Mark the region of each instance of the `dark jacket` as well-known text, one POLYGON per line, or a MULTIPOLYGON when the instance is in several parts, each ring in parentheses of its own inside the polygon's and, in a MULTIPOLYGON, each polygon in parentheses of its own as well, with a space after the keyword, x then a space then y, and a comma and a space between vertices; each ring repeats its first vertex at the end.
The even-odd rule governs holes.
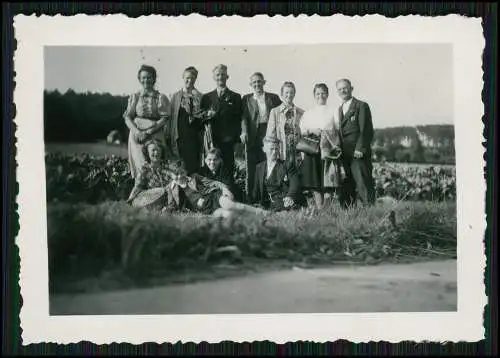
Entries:
POLYGON ((298 173, 294 165, 288 165, 282 160, 278 160, 273 170, 275 174, 270 176, 276 180, 269 182, 267 180, 267 159, 257 164, 252 199, 255 204, 259 204, 265 207, 269 207, 269 195, 277 194, 277 196, 282 198, 288 196, 297 201, 300 187, 300 181, 298 173))
POLYGON ((201 168, 200 173, 201 175, 207 178, 221 182, 231 188, 234 184, 232 173, 228 170, 222 165, 220 166, 218 170, 214 173, 205 165, 201 168))
MULTIPOLYGON (((241 122, 242 129, 242 133, 246 133, 248 138, 247 144, 251 146, 258 142, 257 133, 260 118, 259 113, 259 109, 258 105, 257 100, 254 99, 254 93, 244 95, 242 102, 242 124, 241 122)), ((269 114, 272 109, 280 105, 282 102, 280 98, 277 94, 265 92, 266 114, 267 118, 269 118, 269 114)))
POLYGON ((212 132, 214 141, 216 145, 222 142, 237 142, 241 133, 241 122, 242 104, 241 95, 226 88, 224 93, 220 99, 217 93, 217 89, 203 95, 201 99, 201 109, 206 110, 213 108, 216 112, 215 116, 210 121, 212 124, 212 132))
POLYGON ((339 126, 340 142, 342 147, 343 155, 348 157, 352 157, 355 150, 362 152, 366 157, 371 157, 371 145, 373 140, 374 132, 370 107, 368 104, 353 97, 352 101, 346 115, 343 114, 342 106, 339 107, 339 126))

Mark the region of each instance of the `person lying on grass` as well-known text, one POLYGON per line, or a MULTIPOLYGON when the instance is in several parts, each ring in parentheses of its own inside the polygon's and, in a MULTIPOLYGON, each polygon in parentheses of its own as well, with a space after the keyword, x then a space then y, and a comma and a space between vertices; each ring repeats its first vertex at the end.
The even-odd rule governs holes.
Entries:
POLYGON ((254 203, 259 206, 272 211, 282 211, 298 209, 305 206, 305 199, 300 192, 300 181, 298 173, 293 162, 289 161, 288 164, 279 157, 280 150, 279 139, 275 137, 264 137, 264 151, 266 155, 266 159, 257 165, 255 175, 252 197, 254 203))
POLYGON ((182 201, 179 207, 185 207, 193 211, 204 214, 226 217, 233 216, 233 214, 266 214, 265 210, 234 201, 234 197, 228 185, 216 180, 211 179, 195 173, 188 176, 184 169, 179 168, 176 173, 173 185, 180 189, 182 201))
POLYGON ((143 147, 144 154, 146 161, 144 165, 139 169, 138 174, 135 179, 135 184, 127 200, 128 203, 135 207, 145 207, 163 210, 168 208, 172 210, 176 210, 176 204, 174 194, 170 185, 172 182, 172 174, 178 165, 170 162, 164 158, 165 148, 158 140, 149 140, 143 147))

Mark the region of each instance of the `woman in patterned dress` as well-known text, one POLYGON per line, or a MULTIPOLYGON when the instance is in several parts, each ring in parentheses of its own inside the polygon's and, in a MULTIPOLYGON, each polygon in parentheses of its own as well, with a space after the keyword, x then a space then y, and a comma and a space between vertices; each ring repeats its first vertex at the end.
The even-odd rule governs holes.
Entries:
POLYGON ((165 148, 161 142, 155 139, 146 142, 143 146, 143 154, 145 158, 145 162, 140 169, 139 169, 135 178, 135 185, 131 192, 127 201, 129 203, 133 203, 134 199, 141 193, 148 190, 161 188, 165 189, 164 199, 159 204, 160 208, 167 207, 174 209, 175 205, 174 194, 171 190, 171 184, 176 168, 176 164, 172 164, 164 158, 165 148))
POLYGON ((128 144, 128 153, 130 169, 132 178, 136 178, 139 170, 146 162, 143 150, 144 143, 154 138, 160 141, 163 145, 165 142, 165 125, 169 115, 170 107, 170 103, 167 97, 154 89, 157 76, 155 68, 150 66, 142 65, 138 72, 138 79, 143 88, 141 91, 134 93, 129 96, 127 108, 124 114, 125 123, 130 130, 128 144))
POLYGON ((270 112, 268 126, 266 136, 279 139, 280 143, 280 156, 282 160, 296 165, 300 157, 297 155, 296 146, 300 138, 300 121, 303 114, 304 110, 296 106, 293 101, 296 93, 296 89, 293 82, 286 82, 282 85, 281 90, 282 104, 274 108, 270 112))

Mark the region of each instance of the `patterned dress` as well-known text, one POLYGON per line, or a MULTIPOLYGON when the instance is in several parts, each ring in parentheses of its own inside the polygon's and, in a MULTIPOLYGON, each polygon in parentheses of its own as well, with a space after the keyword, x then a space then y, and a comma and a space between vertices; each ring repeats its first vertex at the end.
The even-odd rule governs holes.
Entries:
POLYGON ((296 122, 295 116, 292 110, 288 110, 285 114, 285 119, 284 130, 286 138, 286 145, 287 161, 297 164, 298 158, 296 148, 298 142, 300 138, 300 134, 297 130, 295 122, 296 122))
MULTIPOLYGON (((168 188, 172 180, 170 176, 172 172, 168 162, 163 161, 157 164, 153 164, 146 162, 138 172, 138 174, 135 179, 135 185, 129 197, 132 198, 145 191, 158 188, 168 188)), ((167 190, 167 194, 163 203, 165 205, 174 204, 168 199, 172 199, 170 190, 167 190)))
MULTIPOLYGON (((127 108, 124 114, 124 117, 132 118, 138 129, 143 130, 147 129, 155 125, 157 121, 169 115, 170 103, 167 97, 157 91, 148 92, 143 91, 134 93, 129 96, 127 108)), ((143 144, 137 142, 131 132, 129 133, 128 150, 129 164, 132 178, 136 177, 140 169, 146 162, 143 152, 143 144)), ((165 134, 164 130, 158 130, 152 137, 158 140, 165 146, 165 134)))

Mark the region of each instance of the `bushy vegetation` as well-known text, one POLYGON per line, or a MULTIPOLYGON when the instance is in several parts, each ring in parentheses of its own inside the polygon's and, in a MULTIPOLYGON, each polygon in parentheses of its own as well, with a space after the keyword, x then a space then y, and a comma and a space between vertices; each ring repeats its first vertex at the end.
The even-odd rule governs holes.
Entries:
MULTIPOLYGON (((130 175, 127 159, 115 156, 99 157, 86 154, 76 155, 65 155, 58 153, 46 154, 46 166, 47 200, 52 201, 97 203, 109 200, 125 200, 133 187, 133 181, 130 175)), ((374 176, 376 183, 376 191, 378 196, 391 196, 397 199, 416 200, 431 200, 435 201, 454 200, 456 196, 455 177, 455 168, 451 166, 429 166, 382 163, 375 163, 374 170, 374 176)), ((244 185, 245 171, 244 166, 240 166, 235 175, 236 182, 243 191, 244 185)))
POLYGON ((283 262, 292 265, 313 265, 343 262, 376 263, 382 261, 395 261, 454 256, 456 252, 456 214, 455 203, 417 202, 405 202, 378 205, 370 208, 356 208, 346 211, 334 204, 319 213, 305 209, 297 212, 272 214, 266 217, 238 217, 222 221, 217 218, 194 214, 173 214, 149 212, 133 208, 121 202, 105 202, 95 205, 62 203, 48 204, 48 237, 51 290, 69 289, 69 278, 99 277, 109 270, 119 272, 121 276, 146 285, 157 277, 173 272, 182 272, 195 269, 205 271, 219 264, 238 265, 267 262, 283 262))

